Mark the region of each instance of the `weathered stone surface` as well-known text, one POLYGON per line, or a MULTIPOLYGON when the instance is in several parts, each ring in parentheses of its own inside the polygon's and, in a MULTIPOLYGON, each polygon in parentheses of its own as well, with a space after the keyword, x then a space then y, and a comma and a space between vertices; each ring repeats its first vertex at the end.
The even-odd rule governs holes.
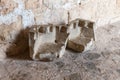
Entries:
POLYGON ((25 2, 25 8, 28 9, 32 9, 43 8, 41 7, 42 5, 42 0, 28 0, 26 1, 25 2))
POLYGON ((75 74, 72 74, 68 76, 64 77, 64 80, 82 80, 81 77, 82 76, 78 73, 73 73, 75 74))
POLYGON ((0 63, 0 78, 2 78, 6 76, 7 75, 6 72, 8 72, 2 63, 0 63))
POLYGON ((8 48, 9 44, 7 43, 2 42, 1 44, 0 42, 0 61, 4 60, 4 58, 5 60, 7 56, 6 53, 6 49, 8 48))
POLYGON ((92 62, 88 62, 84 63, 85 67, 89 70, 96 70, 97 69, 95 64, 92 62))
POLYGON ((29 48, 28 44, 29 46, 28 40, 29 42, 28 35, 29 30, 27 29, 23 30, 22 30, 18 33, 16 38, 15 39, 14 41, 13 39, 13 43, 12 41, 6 50, 6 53, 8 57, 14 55, 19 55, 19 54, 23 55, 24 53, 25 51, 25 53, 29 52, 29 48))
MULTIPOLYGON (((66 21, 67 16, 66 17, 60 16, 61 15, 67 15, 68 10, 69 11, 71 15, 71 20, 73 20, 77 18, 89 19, 90 20, 96 21, 98 25, 108 24, 107 23, 111 20, 117 18, 115 17, 119 18, 119 0, 102 0, 104 1, 98 0, 97 1, 91 0, 62 0, 58 1, 50 0, 51 1, 43 0, 25 0, 6 0, 1 0, 1 5, 0 10, 6 17, 10 11, 11 13, 12 11, 11 15, 17 14, 16 15, 16 16, 20 15, 25 17, 22 18, 28 17, 24 15, 29 15, 29 17, 34 15, 37 21, 37 24, 53 23, 55 21, 55 22, 59 21, 58 23, 65 21, 66 21), (38 18, 39 16, 39 19, 42 18, 42 21, 37 20, 38 18), (61 14, 62 11, 65 14, 61 14), (49 19, 49 18, 53 20, 52 21, 50 20, 49 19), (59 15, 56 15, 56 13, 59 14, 59 15), (63 18, 60 20, 58 19, 63 18), (45 16, 44 17, 44 18, 41 17, 45 16), (2 6, 3 4, 3 8, 2 6), (26 13, 27 11, 28 13, 26 13), (54 20, 55 18, 56 20, 54 20), (112 5, 109 5, 110 4, 112 5)), ((34 18, 28 18, 31 19, 29 20, 34 22, 34 18)), ((9 17, 9 19, 13 19, 13 17, 9 17)), ((26 22, 23 18, 23 23, 26 22)), ((31 26, 31 23, 27 23, 30 24, 31 26)), ((32 24, 34 24, 33 22, 32 24)), ((26 25, 25 26, 26 28, 26 25)))
POLYGON ((5 15, 13 11, 15 7, 16 9, 17 6, 17 2, 16 4, 14 0, 0 0, 0 14, 5 15))
POLYGON ((99 58, 100 56, 100 54, 96 53, 87 53, 84 57, 85 59, 94 60, 99 58))
POLYGON ((22 28, 22 20, 21 16, 18 16, 18 20, 15 22, 9 25, 5 25, 5 24, 0 25, 0 41, 3 41, 10 42, 14 40, 15 40, 15 39, 17 35, 18 33, 19 35, 19 33, 22 28))
MULTIPOLYGON (((91 50, 90 52, 88 51, 81 54, 77 54, 77 57, 75 58, 72 56, 74 55, 76 56, 75 52, 68 51, 64 52, 67 53, 62 58, 52 62, 45 62, 28 60, 24 59, 26 60, 20 59, 19 61, 18 57, 15 61, 13 58, 9 59, 6 59, 2 61, 0 61, 0 75, 2 75, 2 78, 1 76, 0 80, 15 80, 13 79, 22 80, 44 80, 65 80, 60 78, 62 78, 67 77, 72 74, 76 74, 74 78, 75 78, 77 74, 75 73, 80 73, 80 76, 82 80, 120 80, 120 76, 119 72, 120 66, 120 47, 119 43, 120 39, 119 34, 119 27, 120 23, 111 24, 115 27, 112 27, 109 25, 98 28, 97 36, 101 37, 97 40, 100 45, 101 48, 102 46, 102 50, 107 47, 109 48, 108 51, 104 51, 104 54, 100 52, 99 52, 99 48, 96 47, 97 50, 98 48, 98 51, 93 50, 93 53, 91 50), (100 57, 98 59, 94 59, 90 60, 92 58, 88 59, 85 59, 84 57, 87 53, 91 53, 91 54, 95 53, 99 53, 100 57), (63 67, 59 68, 61 67, 55 65, 55 62, 63 62, 64 63, 63 67), (103 41, 99 41, 102 37, 103 41), (106 37, 109 41, 109 42, 105 39, 106 37), (104 45, 106 46, 103 46, 104 45)), ((80 78, 78 77, 77 77, 78 79, 80 78)), ((24 57, 26 56, 22 56, 24 57)), ((59 63, 61 64, 63 63, 59 63)))
POLYGON ((31 29, 29 36, 29 40, 30 40, 29 44, 30 48, 30 55, 32 59, 37 60, 53 60, 53 59, 58 57, 62 57, 65 51, 66 46, 68 37, 70 35, 67 33, 67 29, 66 25, 40 25, 42 26, 37 26, 31 29))
MULTIPOLYGON (((28 61, 20 60, 22 61, 12 60, 14 59, 7 61, 9 62, 5 62, 4 63, 5 59, 0 66, 0 74, 2 77, 0 80, 11 80, 16 79, 21 80, 19 79, 32 80, 48 80, 46 79, 54 80, 53 76, 54 77, 58 77, 55 80, 59 77, 62 77, 59 75, 68 75, 68 73, 73 72, 79 71, 84 73, 82 79, 85 80, 120 80, 119 69, 120 63, 120 58, 119 51, 116 55, 115 52, 116 50, 120 49, 120 43, 119 45, 120 37, 120 28, 118 23, 117 22, 117 26, 118 27, 109 25, 105 26, 100 26, 102 25, 118 21, 120 20, 120 0, 55 0, 25 0, 0 0, 0 29, 1 31, 0 36, 1 40, 0 38, 2 44, 0 44, 0 56, 1 58, 5 57, 6 47, 7 49, 10 43, 3 42, 5 41, 11 42, 11 38, 12 40, 16 34, 16 32, 20 33, 19 29, 11 27, 14 23, 14 26, 18 25, 20 18, 18 21, 17 18, 18 16, 22 16, 22 21, 21 25, 25 28, 32 25, 36 23, 36 24, 57 23, 67 22, 67 13, 69 10, 70 14, 70 21, 79 18, 87 19, 95 21, 97 26, 96 25, 95 32, 96 44, 97 46, 95 50, 97 49, 99 51, 97 52, 106 51, 104 54, 106 56, 100 56, 99 60, 96 61, 96 59, 92 59, 93 62, 98 63, 93 65, 100 68, 100 73, 90 73, 92 72, 82 70, 79 64, 86 66, 85 64, 84 65, 79 62, 82 61, 84 62, 82 63, 87 63, 85 61, 90 61, 88 60, 92 58, 86 59, 85 60, 81 57, 79 55, 76 62, 71 60, 72 59, 68 57, 63 60, 63 61, 68 63, 70 64, 67 69, 65 73, 64 69, 59 71, 61 71, 62 72, 57 72, 58 69, 53 65, 51 68, 52 63, 47 63, 49 64, 38 62, 32 61, 28 61), (49 69, 45 70, 41 68, 41 64, 46 64, 47 68, 49 65, 49 69), (79 68, 77 67, 76 69, 75 65, 79 66, 79 68), (6 32, 6 27, 9 27, 6 32), (11 34, 13 37, 12 39, 10 36, 11 34), (115 53, 111 53, 111 51, 113 52, 115 53), (117 68, 118 70, 116 73, 117 68), (73 64, 76 63, 76 65, 73 64)), ((21 40, 22 39, 18 40, 19 46, 20 47, 19 45, 23 44, 21 40)), ((24 43, 23 47, 26 46, 26 43, 24 43)), ((90 69, 91 71, 91 68, 87 68, 90 69)), ((19 28, 21 28, 20 25, 19 28)), ((17 51, 12 51, 15 52, 17 51)))
POLYGON ((54 63, 56 64, 58 68, 62 68, 65 64, 64 62, 60 61, 54 63))
POLYGON ((76 20, 71 22, 69 28, 70 30, 69 31, 70 33, 68 42, 67 47, 75 51, 82 52, 83 52, 90 42, 92 42, 92 39, 93 41, 95 36, 94 35, 94 23, 90 21, 83 20, 79 19, 76 20))
POLYGON ((120 74, 120 69, 115 70, 120 74))
POLYGON ((70 22, 70 24, 62 25, 42 25, 34 26, 34 28, 31 28, 29 36, 30 45, 29 43, 30 49, 30 54, 31 58, 35 60, 39 60, 48 59, 53 60, 54 57, 62 57, 62 56, 64 53, 66 49, 66 46, 71 49, 75 51, 82 52, 84 51, 86 46, 89 46, 87 45, 93 38, 94 40, 94 31, 93 29, 94 23, 89 21, 79 19, 75 19, 77 20, 70 22))

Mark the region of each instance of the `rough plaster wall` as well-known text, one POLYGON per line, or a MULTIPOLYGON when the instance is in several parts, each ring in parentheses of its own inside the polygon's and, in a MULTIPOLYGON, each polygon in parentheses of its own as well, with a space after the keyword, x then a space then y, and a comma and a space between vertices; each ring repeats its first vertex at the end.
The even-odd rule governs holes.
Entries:
MULTIPOLYGON (((0 34, 0 37, 4 38, 6 40, 7 37, 13 35, 15 35, 10 39, 15 39, 13 38, 17 36, 16 35, 14 34, 18 34, 21 29, 27 29, 25 28, 34 24, 42 24, 55 23, 53 24, 67 23, 68 17, 68 10, 70 13, 70 21, 75 19, 77 18, 81 18, 91 20, 96 22, 95 32, 97 32, 97 28, 102 25, 118 21, 119 19, 120 21, 120 1, 118 0, 0 0, 0 25, 1 31, 3 34, 0 34), (4 36, 3 28, 5 32, 8 33, 7 35, 5 35, 4 36), (17 24, 20 20, 21 19, 21 24, 17 24), (13 31, 13 33, 9 34, 9 33, 11 31, 13 31), (8 28, 9 30, 9 32, 8 32, 8 28), (20 17, 22 18, 18 18, 19 17, 20 17), (17 26, 19 27, 16 27, 17 26)), ((98 38, 98 36, 95 37, 98 38)))
POLYGON ((0 11, 0 24, 4 24, 3 23, 7 25, 12 23, 16 21, 17 20, 17 16, 22 16, 22 18, 23 26, 26 27, 35 24, 35 20, 36 22, 36 24, 43 24, 54 23, 58 24, 64 22, 68 23, 67 22, 67 14, 68 10, 70 12, 71 20, 75 19, 76 18, 82 18, 92 20, 97 22, 97 25, 101 25, 106 24, 110 22, 111 23, 112 21, 110 20, 118 18, 119 14, 119 12, 120 4, 119 6, 120 1, 118 0, 61 0, 57 1, 53 0, 18 0, 1 0, 0 11), (6 4, 1 4, 4 2, 6 4))
POLYGON ((67 23, 67 17, 68 17, 67 13, 69 10, 70 14, 70 20, 75 20, 73 19, 79 18, 88 19, 96 22, 96 25, 99 26, 106 24, 111 23, 120 19, 120 14, 119 16, 120 10, 119 12, 120 6, 119 4, 120 2, 119 0, 61 0, 57 1, 51 0, 16 0, 1 0, 0 11, 0 25, 3 24, 9 25, 14 22, 17 22, 18 16, 22 16, 22 24, 25 29, 28 26, 30 26, 36 23, 37 24, 42 24, 55 23, 53 24, 67 23))
MULTIPOLYGON (((23 1, 19 0, 14 0, 9 2, 17 3, 18 6, 12 11, 5 15, 4 16, 1 11, 0 20, 1 23, 0 24, 4 24, 8 25, 16 21, 17 20, 17 16, 22 16, 22 22, 24 27, 29 26, 34 24, 34 16, 31 10, 25 10, 25 6, 23 1)), ((10 8, 11 10, 11 7, 7 8, 9 9, 10 8)), ((6 7, 5 5, 4 7, 6 7)), ((6 0, 4 0, 4 1, 5 1, 6 0)))
POLYGON ((67 20, 67 11, 70 11, 71 16, 71 20, 75 19, 76 18, 83 18, 95 21, 97 21, 98 26, 99 25, 103 25, 102 21, 108 21, 104 23, 106 23, 110 22, 111 19, 119 16, 119 0, 61 0, 57 1, 51 0, 47 1, 49 0, 11 0, 6 2, 6 0, 1 0, 0 11, 1 12, 0 19, 0 24, 5 23, 5 24, 9 24, 16 21, 16 17, 19 15, 21 15, 22 16, 23 24, 24 27, 31 25, 35 23, 34 18, 35 18, 37 24, 57 23, 59 24, 61 22, 66 22, 67 20), (4 2, 6 4, 1 4, 4 2), (9 2, 11 3, 8 3, 9 2))

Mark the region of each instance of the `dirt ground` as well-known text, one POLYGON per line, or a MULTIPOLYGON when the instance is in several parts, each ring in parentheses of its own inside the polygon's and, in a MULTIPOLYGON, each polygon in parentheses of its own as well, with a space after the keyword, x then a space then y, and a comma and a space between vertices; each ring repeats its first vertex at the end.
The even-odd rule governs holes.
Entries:
POLYGON ((69 50, 66 50, 65 54, 62 58, 49 62, 38 61, 34 61, 29 58, 27 53, 23 54, 25 55, 20 55, 4 59, 5 60, 0 60, 0 80, 120 80, 120 27, 118 22, 114 24, 101 27, 96 30, 95 29, 96 42, 95 47, 91 50, 86 51, 82 53, 76 53, 69 50))

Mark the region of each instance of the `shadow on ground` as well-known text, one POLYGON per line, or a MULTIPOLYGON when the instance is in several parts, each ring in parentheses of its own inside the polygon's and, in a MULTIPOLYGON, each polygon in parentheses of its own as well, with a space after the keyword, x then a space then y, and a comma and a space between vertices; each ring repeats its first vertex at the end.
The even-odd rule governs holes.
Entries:
POLYGON ((10 45, 7 49, 6 53, 8 58, 17 59, 24 60, 28 59, 26 60, 30 60, 29 53, 29 41, 28 43, 29 39, 28 41, 29 37, 28 39, 29 28, 27 28, 22 30, 21 30, 14 41, 10 43, 10 45))

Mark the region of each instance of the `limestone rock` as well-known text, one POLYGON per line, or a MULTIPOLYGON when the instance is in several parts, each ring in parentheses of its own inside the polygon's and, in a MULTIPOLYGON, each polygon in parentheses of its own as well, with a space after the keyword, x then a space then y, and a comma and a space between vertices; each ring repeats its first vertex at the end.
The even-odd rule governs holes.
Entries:
POLYGON ((31 58, 35 60, 53 60, 53 59, 58 57, 62 57, 65 51, 66 46, 67 42, 67 39, 69 34, 67 32, 67 27, 64 25, 40 25, 42 26, 37 26, 32 28, 30 31, 29 36, 29 38, 30 42, 29 40, 30 54, 31 58))
POLYGON ((79 52, 83 52, 88 45, 93 39, 94 41, 94 23, 90 21, 78 19, 76 19, 76 20, 71 22, 69 28, 69 33, 70 33, 68 42, 67 47, 75 51, 79 52))
POLYGON ((94 23, 89 21, 78 19, 75 20, 71 22, 69 23, 71 24, 61 25, 43 25, 37 26, 37 25, 32 28, 31 29, 29 35, 29 40, 30 54, 31 58, 35 60, 41 60, 46 59, 53 60, 54 57, 62 57, 63 53, 64 54, 66 47, 66 46, 71 49, 75 51, 82 52, 84 51, 86 46, 89 46, 87 45, 93 38, 94 40, 94 32, 93 27, 94 23))

